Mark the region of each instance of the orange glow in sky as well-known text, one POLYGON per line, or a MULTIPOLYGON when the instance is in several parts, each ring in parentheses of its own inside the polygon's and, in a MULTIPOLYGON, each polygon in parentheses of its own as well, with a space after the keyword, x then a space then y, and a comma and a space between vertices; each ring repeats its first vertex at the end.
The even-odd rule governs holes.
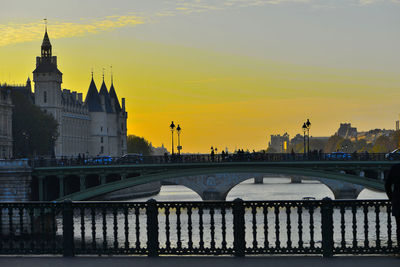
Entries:
MULTIPOLYGON (((246 7, 235 6, 238 1, 227 1, 233 5, 204 10, 188 1, 194 5, 178 5, 158 10, 149 4, 139 12, 114 11, 119 15, 105 15, 95 18, 68 18, 49 17, 49 36, 63 76, 63 88, 87 93, 93 68, 98 88, 101 82, 102 69, 106 68, 106 83, 110 86, 110 66, 113 66, 114 84, 119 98, 126 97, 128 114, 128 132, 146 138, 156 146, 163 144, 170 150, 171 142, 169 124, 173 121, 182 127, 181 141, 184 153, 209 152, 211 146, 232 151, 238 148, 261 150, 266 148, 271 134, 289 133, 291 137, 300 132, 303 122, 308 118, 312 121, 311 136, 327 136, 333 134, 341 122, 350 122, 361 131, 376 128, 393 128, 400 112, 400 60, 398 50, 400 39, 393 34, 400 21, 388 11, 384 15, 377 12, 376 16, 388 21, 375 24, 374 28, 369 24, 362 25, 362 20, 373 13, 384 8, 400 10, 398 4, 368 4, 356 1, 360 5, 339 22, 330 17, 344 10, 330 11, 323 9, 317 11, 303 3, 267 4, 256 7, 249 1, 246 7), (271 25, 264 14, 259 14, 260 8, 268 12, 282 12, 286 19, 271 25), (351 20, 354 12, 361 14, 357 24, 340 25, 351 20), (299 4, 305 12, 295 11, 299 4), (325 12, 326 18, 318 17, 325 12)), ((32 74, 43 36, 43 24, 37 15, 21 13, 18 20, 2 16, 0 24, 0 83, 24 83, 32 74)), ((121 5, 132 5, 121 0, 121 5)))

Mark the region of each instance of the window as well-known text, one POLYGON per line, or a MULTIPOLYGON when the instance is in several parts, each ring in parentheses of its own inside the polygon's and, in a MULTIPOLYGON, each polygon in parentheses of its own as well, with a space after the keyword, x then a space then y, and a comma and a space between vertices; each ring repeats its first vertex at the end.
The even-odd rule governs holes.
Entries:
POLYGON ((103 131, 103 127, 101 125, 101 133, 103 131))
POLYGON ((102 145, 101 148, 100 154, 103 154, 104 152, 104 147, 102 145))
POLYGON ((121 130, 123 131, 124 130, 124 126, 122 122, 121 124, 121 130))
POLYGON ((101 143, 103 143, 103 137, 101 137, 101 143))
POLYGON ((47 103, 47 93, 48 92, 44 91, 44 103, 47 103))

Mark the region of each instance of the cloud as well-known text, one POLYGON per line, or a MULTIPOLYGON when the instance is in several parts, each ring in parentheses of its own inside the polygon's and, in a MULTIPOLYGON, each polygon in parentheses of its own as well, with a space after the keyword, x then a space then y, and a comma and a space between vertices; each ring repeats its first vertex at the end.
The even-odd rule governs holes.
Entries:
MULTIPOLYGON (((51 22, 51 38, 53 39, 69 37, 83 36, 89 34, 94 34, 128 26, 133 26, 144 23, 143 18, 132 15, 125 15, 121 16, 108 16, 102 19, 90 20, 82 20, 83 22, 51 22)), ((24 23, 16 23, 0 24, 0 46, 37 40, 43 39, 43 22, 39 21, 24 23)))
POLYGON ((358 0, 359 4, 363 5, 367 5, 379 3, 382 3, 386 2, 391 3, 400 4, 400 0, 358 0))

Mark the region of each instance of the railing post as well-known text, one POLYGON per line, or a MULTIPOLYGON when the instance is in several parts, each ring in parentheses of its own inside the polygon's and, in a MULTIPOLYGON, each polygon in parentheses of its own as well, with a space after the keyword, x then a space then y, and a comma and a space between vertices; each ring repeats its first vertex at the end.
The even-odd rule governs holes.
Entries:
POLYGON ((63 202, 63 256, 66 257, 70 257, 74 256, 74 251, 73 220, 73 213, 72 202, 69 198, 63 202))
POLYGON ((322 222, 321 221, 322 227, 322 247, 323 257, 332 257, 333 255, 334 244, 333 241, 333 204, 331 199, 327 197, 322 200, 321 212, 322 222))
POLYGON ((234 227, 233 231, 234 236, 234 240, 233 244, 234 248, 234 255, 237 257, 244 257, 245 255, 245 219, 244 221, 245 209, 243 204, 243 200, 239 198, 238 198, 234 200, 233 211, 233 221, 234 227))
POLYGON ((156 200, 152 199, 151 199, 147 201, 146 213, 147 217, 147 244, 148 256, 151 257, 157 257, 158 255, 159 244, 158 237, 158 209, 156 200))

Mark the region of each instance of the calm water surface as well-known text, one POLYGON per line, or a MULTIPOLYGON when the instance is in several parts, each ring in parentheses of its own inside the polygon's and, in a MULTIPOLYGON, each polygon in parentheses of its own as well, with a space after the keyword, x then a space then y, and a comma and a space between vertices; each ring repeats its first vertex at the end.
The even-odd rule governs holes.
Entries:
MULTIPOLYGON (((253 178, 244 182, 243 182, 232 189, 229 193, 226 200, 231 201, 237 198, 240 198, 244 200, 300 200, 304 197, 314 197, 317 199, 321 199, 327 197, 334 199, 334 195, 328 187, 317 181, 307 181, 303 180, 301 184, 292 184, 290 178, 264 178, 264 184, 254 184, 253 178)), ((159 194, 155 196, 135 199, 131 201, 146 201, 149 199, 153 198, 159 201, 201 201, 201 199, 197 193, 183 186, 175 185, 171 185, 169 186, 163 186, 159 194)), ((386 194, 382 192, 376 192, 365 188, 359 195, 358 199, 387 199, 386 194)))

